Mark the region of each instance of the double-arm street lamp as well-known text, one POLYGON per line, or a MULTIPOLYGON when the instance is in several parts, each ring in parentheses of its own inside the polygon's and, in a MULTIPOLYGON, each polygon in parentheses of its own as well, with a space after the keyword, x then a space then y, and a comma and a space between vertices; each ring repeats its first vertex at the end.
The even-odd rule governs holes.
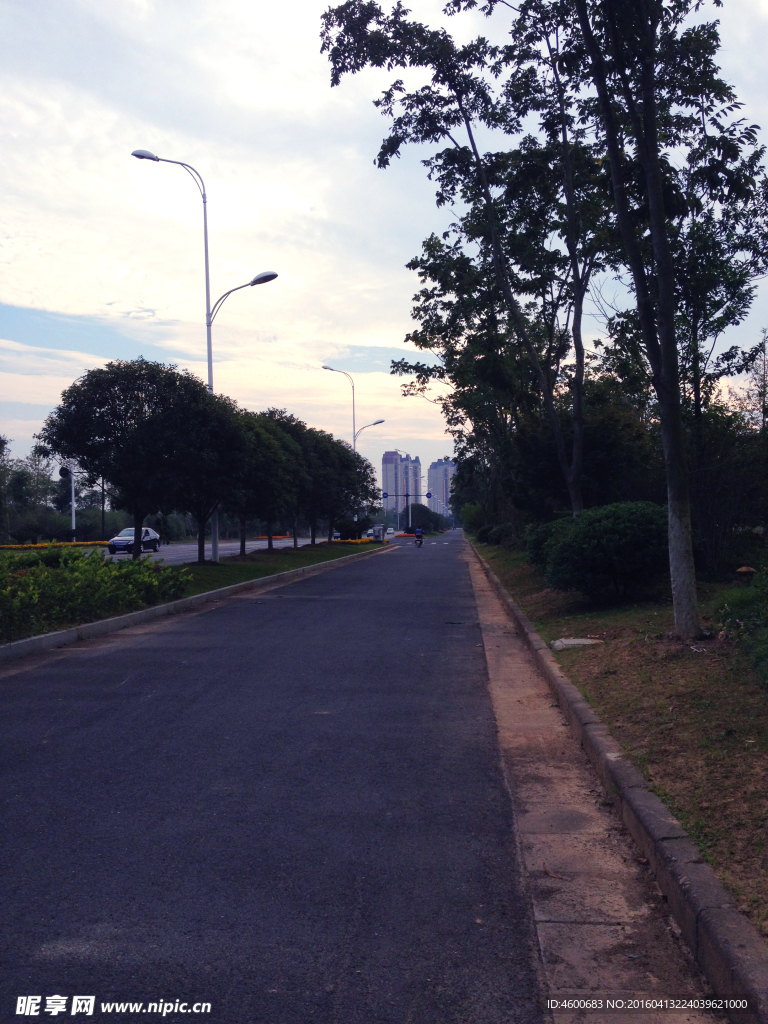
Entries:
MULTIPOLYGON (((235 291, 272 281, 279 275, 273 271, 260 272, 250 281, 228 291, 217 300, 211 308, 210 293, 208 236, 207 213, 207 197, 204 182, 201 175, 196 169, 184 162, 162 158, 147 150, 137 149, 130 154, 138 159, 174 164, 183 168, 189 173, 197 186, 202 198, 203 208, 205 280, 208 380, 208 391, 213 394, 212 323, 223 302, 235 291)), ((211 562, 219 562, 218 514, 216 510, 211 517, 211 562)))
POLYGON ((354 381, 351 375, 345 371, 336 369, 329 366, 323 365, 322 369, 332 372, 342 373, 350 382, 352 389, 352 421, 353 451, 356 451, 356 447, 357 439, 364 429, 372 426, 381 424, 385 422, 383 419, 379 419, 356 430, 355 413, 355 386, 354 381))
MULTIPOLYGON (((357 440, 362 431, 372 426, 384 423, 384 419, 379 419, 356 430, 355 409, 355 386, 354 381, 351 375, 345 371, 323 365, 322 369, 332 372, 342 373, 350 382, 352 389, 352 424, 353 452, 356 452, 356 448, 357 440)), ((356 512, 353 517, 355 522, 359 519, 356 512)))

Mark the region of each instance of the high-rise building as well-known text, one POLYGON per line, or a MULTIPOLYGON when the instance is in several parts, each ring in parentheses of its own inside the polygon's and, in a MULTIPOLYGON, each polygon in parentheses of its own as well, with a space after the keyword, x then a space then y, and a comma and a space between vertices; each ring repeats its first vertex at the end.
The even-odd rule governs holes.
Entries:
POLYGON ((410 503, 420 503, 422 499, 421 464, 418 456, 413 458, 407 454, 403 456, 397 451, 386 451, 382 459, 382 492, 389 496, 382 501, 385 510, 402 510, 410 503))
POLYGON ((428 468, 428 490, 432 496, 428 501, 429 508, 433 511, 444 515, 448 514, 448 509, 450 501, 451 481, 456 471, 456 463, 447 459, 434 462, 428 468))
POLYGON ((384 511, 390 511, 400 507, 399 500, 396 496, 400 493, 401 474, 400 470, 401 458, 397 451, 387 451, 383 454, 382 463, 382 492, 389 496, 383 499, 384 511))

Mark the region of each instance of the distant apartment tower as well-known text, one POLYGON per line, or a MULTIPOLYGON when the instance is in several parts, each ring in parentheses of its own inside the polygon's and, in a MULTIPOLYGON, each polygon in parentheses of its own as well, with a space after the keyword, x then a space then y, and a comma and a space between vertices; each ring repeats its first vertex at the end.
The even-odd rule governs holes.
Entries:
POLYGON ((432 496, 428 501, 428 506, 432 511, 442 514, 448 514, 451 489, 451 481, 456 471, 456 464, 450 460, 442 460, 431 463, 428 470, 428 490, 432 496))
POLYGON ((402 510, 406 507, 406 503, 420 503, 422 499, 421 472, 421 465, 419 457, 412 458, 407 454, 403 456, 397 451, 386 451, 382 459, 382 492, 389 496, 383 499, 383 506, 386 511, 402 510))

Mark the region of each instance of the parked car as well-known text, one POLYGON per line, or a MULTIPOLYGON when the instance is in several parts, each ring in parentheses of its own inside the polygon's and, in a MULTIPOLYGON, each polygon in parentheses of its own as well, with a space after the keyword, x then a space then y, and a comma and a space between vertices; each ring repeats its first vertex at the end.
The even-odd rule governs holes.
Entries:
POLYGON ((340 532, 338 531, 333 531, 332 535, 332 539, 335 540, 340 540, 340 532))
MULTIPOLYGON (((122 552, 130 554, 133 554, 134 528, 126 528, 108 542, 108 552, 113 555, 122 552)), ((150 528, 144 528, 142 531, 141 550, 144 551, 148 550, 158 552, 160 545, 160 535, 150 528)))
POLYGON ((395 532, 394 528, 389 527, 386 531, 386 537, 389 538, 394 538, 395 534, 395 532))
POLYGON ((374 531, 372 528, 367 531, 366 536, 368 538, 373 538, 374 536, 374 531))

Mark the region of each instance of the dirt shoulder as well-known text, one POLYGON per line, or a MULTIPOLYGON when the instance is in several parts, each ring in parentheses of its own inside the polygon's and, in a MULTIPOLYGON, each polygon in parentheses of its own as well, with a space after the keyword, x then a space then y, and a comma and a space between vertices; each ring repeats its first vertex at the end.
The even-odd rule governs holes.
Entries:
POLYGON ((721 588, 701 588, 704 627, 714 630, 713 638, 688 644, 673 637, 672 604, 648 602, 603 609, 574 594, 563 594, 548 589, 539 570, 525 563, 523 555, 494 546, 476 545, 516 602, 524 609, 545 641, 571 636, 600 638, 604 644, 556 653, 559 663, 645 775, 651 787, 683 823, 743 911, 768 939, 768 694, 738 643, 717 639, 714 617, 721 588))

